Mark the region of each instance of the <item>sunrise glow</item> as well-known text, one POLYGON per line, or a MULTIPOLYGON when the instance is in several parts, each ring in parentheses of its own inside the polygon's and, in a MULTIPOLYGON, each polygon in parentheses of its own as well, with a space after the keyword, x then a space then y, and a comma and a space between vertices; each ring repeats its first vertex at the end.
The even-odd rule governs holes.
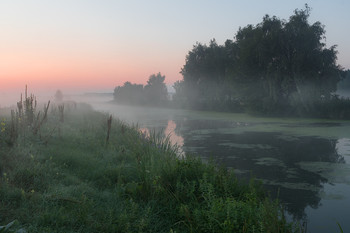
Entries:
MULTIPOLYGON (((180 72, 188 52, 196 42, 207 43, 214 38, 221 44, 227 39, 233 39, 235 31, 241 26, 259 23, 264 14, 276 15, 281 18, 286 18, 293 13, 294 9, 303 7, 305 1, 297 1, 285 3, 281 1, 272 1, 267 4, 252 0, 243 2, 233 1, 223 1, 216 5, 213 1, 205 1, 199 5, 193 2, 180 1, 175 4, 155 1, 142 2, 144 1, 129 2, 109 1, 102 3, 95 1, 60 1, 52 2, 38 0, 34 1, 1 1, 0 8, 1 35, 0 40, 0 92, 8 92, 14 90, 22 90, 25 84, 36 90, 42 89, 49 90, 57 88, 71 90, 113 90, 115 86, 128 82, 146 84, 149 75, 160 72, 167 77, 165 81, 169 86, 182 78, 180 72)), ((327 37, 327 45, 338 44, 338 63, 346 68, 350 68, 350 47, 347 42, 349 31, 343 29, 350 16, 346 10, 349 3, 342 1, 335 1, 330 7, 323 1, 307 1, 313 10, 312 20, 321 22, 326 25, 327 37), (331 15, 337 13, 337 18, 331 15)))

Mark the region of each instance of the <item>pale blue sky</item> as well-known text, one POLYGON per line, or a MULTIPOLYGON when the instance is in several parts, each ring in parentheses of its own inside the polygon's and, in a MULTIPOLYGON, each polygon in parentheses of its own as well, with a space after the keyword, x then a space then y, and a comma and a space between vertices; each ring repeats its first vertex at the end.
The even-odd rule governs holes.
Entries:
POLYGON ((338 44, 338 63, 349 70, 350 66, 350 47, 348 40, 350 33, 348 25, 350 21, 350 1, 340 0, 287 1, 279 0, 246 0, 242 1, 214 0, 188 1, 182 0, 171 1, 159 0, 138 1, 132 0, 125 1, 99 0, 0 0, 0 81, 10 84, 10 80, 17 80, 7 87, 14 87, 23 81, 20 77, 24 76, 35 85, 46 87, 61 85, 69 79, 74 87, 84 79, 89 79, 82 87, 87 88, 91 87, 106 88, 121 84, 128 80, 144 84, 152 73, 161 72, 166 75, 168 84, 181 79, 180 71, 185 62, 185 56, 196 42, 207 43, 214 37, 220 45, 227 39, 233 39, 239 27, 260 23, 264 14, 275 15, 282 19, 288 19, 296 8, 304 8, 305 2, 312 8, 310 22, 319 21, 326 26, 327 46, 338 44))

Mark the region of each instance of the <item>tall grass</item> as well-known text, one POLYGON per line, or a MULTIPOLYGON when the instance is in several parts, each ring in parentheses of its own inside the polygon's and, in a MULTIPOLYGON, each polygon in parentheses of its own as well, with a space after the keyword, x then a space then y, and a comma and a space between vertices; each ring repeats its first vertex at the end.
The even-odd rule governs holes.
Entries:
MULTIPOLYGON (((171 145, 170 140, 154 133, 147 135, 141 132, 137 126, 130 126, 117 119, 112 119, 107 115, 94 111, 87 104, 79 104, 73 110, 64 112, 64 121, 61 120, 63 112, 53 105, 35 135, 32 126, 20 126, 16 132, 17 139, 12 143, 2 143, 0 154, 1 168, 0 205, 0 225, 5 225, 16 218, 28 232, 299 232, 298 228, 285 220, 278 201, 271 201, 260 185, 253 181, 248 184, 239 182, 233 173, 223 168, 218 168, 213 164, 203 164, 198 158, 188 155, 179 158, 177 147, 171 145)), ((0 137, 10 138, 11 130, 6 129, 0 137)), ((15 112, 15 119, 5 121, 6 126, 19 120, 15 112)), ((37 116, 37 111, 33 109, 33 114, 37 116)))

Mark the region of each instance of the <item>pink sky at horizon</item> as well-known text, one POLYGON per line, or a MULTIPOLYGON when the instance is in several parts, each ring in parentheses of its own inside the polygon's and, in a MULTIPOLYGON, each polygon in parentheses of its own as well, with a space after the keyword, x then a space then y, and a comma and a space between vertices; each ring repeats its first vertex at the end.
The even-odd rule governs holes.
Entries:
POLYGON ((275 15, 282 19, 288 19, 295 9, 304 7, 306 1, 312 9, 310 21, 321 21, 326 27, 327 47, 338 43, 338 63, 347 69, 350 69, 350 46, 347 40, 350 36, 349 31, 345 30, 346 24, 350 20, 348 12, 349 2, 341 0, 335 0, 331 3, 325 0, 303 0, 289 1, 269 0, 268 2, 255 0, 237 1, 224 0, 220 1, 209 0, 197 1, 179 0, 175 2, 152 0, 148 1, 136 0, 127 1, 111 0, 100 1, 96 0, 64 0, 56 1, 34 0, 29 1, 17 0, 2 0, 0 4, 0 94, 23 91, 26 84, 30 90, 51 92, 60 88, 63 92, 86 91, 110 91, 127 81, 134 83, 146 84, 150 75, 160 72, 167 77, 165 81, 169 86, 182 78, 180 72, 188 52, 196 42, 207 43, 214 37, 220 45, 227 39, 232 39, 239 27, 259 23, 265 14, 275 15))
POLYGON ((127 81, 145 84, 151 74, 160 72, 165 75, 167 83, 172 83, 181 78, 180 71, 181 67, 173 67, 165 63, 168 61, 157 61, 154 59, 139 58, 138 62, 131 61, 127 59, 123 60, 109 60, 79 59, 71 59, 67 57, 48 59, 38 57, 34 58, 28 57, 21 57, 17 56, 13 61, 9 60, 2 62, 0 66, 2 76, 0 90, 17 90, 26 85, 36 89, 76 89, 80 90, 87 89, 106 90, 108 89, 113 90, 115 86, 122 85, 127 81), (167 74, 157 69, 157 64, 161 64, 160 67, 167 67, 167 74), (21 63, 20 69, 16 66, 21 63))

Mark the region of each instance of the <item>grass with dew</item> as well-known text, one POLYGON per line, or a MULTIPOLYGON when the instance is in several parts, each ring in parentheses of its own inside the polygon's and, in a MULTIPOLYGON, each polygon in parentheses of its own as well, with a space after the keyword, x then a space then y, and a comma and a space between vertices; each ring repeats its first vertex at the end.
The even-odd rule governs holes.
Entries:
POLYGON ((252 181, 248 184, 239 181, 231 171, 216 167, 213 163, 205 164, 197 158, 187 155, 180 158, 178 154, 178 148, 170 143, 169 138, 163 138, 154 133, 147 135, 143 133, 135 126, 131 126, 109 116, 92 110, 90 106, 85 104, 78 104, 70 108, 47 104, 39 115, 39 105, 21 113, 12 111, 12 115, 1 116, 0 184, 0 225, 5 226, 16 219, 19 230, 30 232, 251 232, 301 232, 296 223, 287 223, 279 203, 270 199, 258 183, 252 181), (25 115, 30 113, 30 118, 25 115))

